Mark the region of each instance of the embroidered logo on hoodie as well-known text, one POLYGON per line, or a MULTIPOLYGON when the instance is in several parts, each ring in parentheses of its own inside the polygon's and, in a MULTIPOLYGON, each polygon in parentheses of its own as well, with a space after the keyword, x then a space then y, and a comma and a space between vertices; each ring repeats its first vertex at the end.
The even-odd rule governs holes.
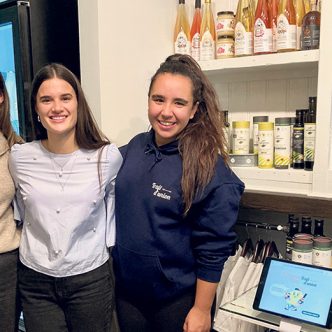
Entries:
POLYGON ((162 185, 159 185, 155 183, 152 184, 152 189, 154 189, 153 195, 166 200, 170 200, 171 198, 170 193, 171 195, 171 191, 169 190, 164 189, 162 185))

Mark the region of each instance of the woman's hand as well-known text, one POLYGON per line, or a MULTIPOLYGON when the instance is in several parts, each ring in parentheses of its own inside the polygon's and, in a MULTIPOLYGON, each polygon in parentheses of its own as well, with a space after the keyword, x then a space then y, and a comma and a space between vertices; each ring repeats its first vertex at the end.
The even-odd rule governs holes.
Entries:
POLYGON ((203 310, 196 306, 193 306, 186 317, 183 329, 184 332, 209 332, 211 328, 211 315, 210 310, 203 310))

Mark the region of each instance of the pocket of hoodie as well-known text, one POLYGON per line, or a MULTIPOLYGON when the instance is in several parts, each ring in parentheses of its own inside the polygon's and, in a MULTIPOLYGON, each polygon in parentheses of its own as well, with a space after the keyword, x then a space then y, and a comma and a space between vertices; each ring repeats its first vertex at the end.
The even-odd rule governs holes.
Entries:
POLYGON ((115 248, 115 260, 117 261, 116 272, 119 279, 120 287, 124 287, 128 291, 138 294, 147 292, 151 295, 159 297, 164 297, 169 296, 177 291, 177 285, 162 267, 159 257, 156 255, 138 253, 117 244, 115 248))

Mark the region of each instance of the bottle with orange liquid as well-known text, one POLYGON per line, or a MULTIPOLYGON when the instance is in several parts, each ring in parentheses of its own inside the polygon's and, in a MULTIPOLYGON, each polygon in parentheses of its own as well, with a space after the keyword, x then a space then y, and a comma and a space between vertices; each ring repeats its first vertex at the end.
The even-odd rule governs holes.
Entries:
POLYGON ((294 4, 296 16, 297 35, 296 48, 297 50, 301 50, 301 41, 302 25, 302 21, 305 14, 305 10, 304 1, 302 0, 294 0, 294 4))
POLYGON ((269 6, 270 22, 271 20, 272 30, 272 52, 277 52, 277 24, 278 10, 279 0, 269 0, 268 2, 269 6))
POLYGON ((293 0, 280 0, 279 5, 278 11, 277 28, 277 51, 280 52, 288 51, 292 51, 296 50, 296 41, 297 35, 296 20, 295 8, 294 7, 293 0))
POLYGON ((235 41, 235 56, 247 56, 253 54, 253 35, 254 17, 253 4, 252 0, 239 0, 237 7, 235 22, 236 22, 235 27, 234 33, 235 41))
POLYGON ((191 49, 191 54, 193 58, 197 61, 201 60, 200 59, 200 45, 201 37, 200 39, 201 20, 202 22, 201 13, 201 0, 195 0, 195 10, 192 24, 190 33, 191 49))
POLYGON ((272 52, 272 29, 268 7, 268 0, 258 0, 257 6, 255 14, 254 29, 254 54, 266 54, 272 52))
POLYGON ((200 60, 203 61, 207 60, 211 60, 215 58, 215 51, 216 35, 214 17, 212 11, 211 4, 211 0, 205 0, 203 11, 203 15, 202 19, 200 36, 201 34, 200 53, 200 60))
POLYGON ((179 3, 177 15, 174 31, 174 52, 177 53, 186 54, 190 54, 190 28, 186 12, 185 4, 185 0, 179 0, 179 3))

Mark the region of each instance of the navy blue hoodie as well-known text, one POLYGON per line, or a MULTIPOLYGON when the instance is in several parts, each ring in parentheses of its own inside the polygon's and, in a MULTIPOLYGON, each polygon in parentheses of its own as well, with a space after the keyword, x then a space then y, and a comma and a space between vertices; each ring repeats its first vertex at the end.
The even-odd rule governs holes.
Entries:
POLYGON ((239 203, 244 185, 219 157, 214 176, 201 195, 195 198, 188 214, 184 217, 184 205, 182 201, 181 179, 182 173, 182 160, 178 150, 178 141, 156 148, 154 141, 154 133, 152 129, 149 133, 139 134, 120 150, 124 159, 122 166, 117 176, 115 191, 116 229, 116 244, 113 254, 117 289, 133 298, 149 298, 157 301, 170 299, 178 296, 195 286, 197 278, 211 282, 219 282, 224 263, 233 249, 236 239, 236 235, 233 228, 237 218, 239 203))

